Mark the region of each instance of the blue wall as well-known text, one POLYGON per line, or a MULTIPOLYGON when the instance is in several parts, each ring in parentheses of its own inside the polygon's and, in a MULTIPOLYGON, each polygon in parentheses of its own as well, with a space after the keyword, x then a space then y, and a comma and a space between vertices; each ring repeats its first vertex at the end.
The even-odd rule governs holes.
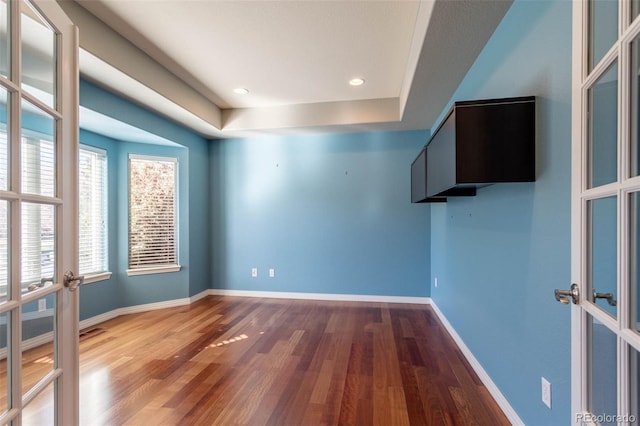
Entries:
POLYGON ((449 198, 448 204, 431 206, 432 258, 431 267, 432 297, 464 341, 526 424, 570 424, 570 309, 554 300, 554 288, 568 288, 570 283, 570 233, 571 57, 571 1, 518 1, 513 5, 454 95, 451 101, 537 95, 537 182, 528 184, 500 184, 480 189, 476 197, 455 199, 449 198), (541 375, 552 383, 553 408, 549 410, 541 401, 541 375), (439 287, 432 286, 437 276, 439 287))
POLYGON ((426 131, 415 131, 253 138, 215 141, 210 148, 213 274, 213 288, 242 290, 425 297, 429 295, 429 206, 410 203, 410 165, 429 135, 426 131), (268 268, 276 269, 276 278, 268 278, 268 268), (257 278, 250 277, 253 266, 260 270, 257 278))
MULTIPOLYGON (((107 168, 108 180, 107 185, 108 195, 108 222, 107 226, 108 234, 108 271, 116 271, 117 244, 118 236, 117 204, 111 201, 116 199, 118 179, 118 173, 117 162, 114 160, 117 154, 118 141, 84 130, 80 130, 80 144, 101 148, 107 152, 107 168)), ((116 309, 120 307, 120 300, 116 277, 113 274, 111 279, 90 284, 83 287, 80 292, 80 316, 81 320, 85 319, 116 309)))
POLYGON ((209 236, 209 204, 206 196, 209 192, 208 148, 209 142, 200 136, 170 121, 81 79, 80 86, 80 104, 88 108, 181 145, 187 149, 188 155, 183 161, 183 167, 188 173, 188 187, 182 187, 181 198, 188 203, 183 212, 188 218, 181 230, 180 238, 186 252, 181 253, 188 257, 179 259, 188 276, 188 295, 191 296, 199 293, 209 287, 210 268, 209 267, 210 249, 209 236))
MULTIPOLYGON (((85 319, 122 307, 183 298, 189 296, 189 275, 187 265, 180 272, 129 277, 126 273, 128 266, 128 154, 136 154, 174 157, 178 158, 178 167, 179 195, 188 192, 188 151, 182 148, 123 142, 83 130, 79 133, 82 144, 101 148, 107 150, 108 172, 108 231, 109 261, 108 270, 113 273, 110 279, 92 283, 82 288, 80 307, 80 318, 85 319)), ((182 264, 190 265, 189 247, 188 198, 179 196, 178 215, 180 229, 184 232, 179 237, 179 258, 182 264)))
MULTIPOLYGON (((118 146, 117 156, 113 159, 117 162, 119 178, 115 200, 111 201, 117 204, 118 224, 117 255, 114 260, 122 306, 132 306, 149 303, 178 299, 190 296, 189 291, 191 277, 189 273, 193 263, 190 257, 190 240, 192 236, 188 215, 189 211, 189 189, 190 185, 189 166, 189 153, 187 149, 174 147, 122 142, 118 146), (178 272, 133 276, 127 276, 128 262, 128 162, 129 154, 135 154, 178 158, 178 262, 182 269, 178 272)), ((196 269, 200 266, 195 264, 196 269)))
POLYGON ((81 295, 81 319, 86 319, 118 308, 183 298, 198 294, 210 286, 209 248, 208 157, 208 141, 194 133, 85 81, 80 82, 80 105, 180 144, 183 148, 119 141, 82 130, 80 135, 81 143, 106 149, 108 153, 109 178, 109 267, 113 274, 110 280, 93 283, 83 288, 81 295), (128 201, 127 181, 128 153, 178 157, 179 183, 178 193, 179 243, 179 261, 182 267, 181 272, 127 277, 127 259, 128 223, 127 217, 128 201))
POLYGON ((81 320, 118 308, 184 298, 211 288, 294 292, 405 296, 429 296, 429 206, 410 204, 410 165, 428 137, 427 131, 319 135, 294 137, 276 137, 207 141, 196 135, 87 82, 81 81, 81 105, 180 144, 182 148, 118 141, 86 131, 81 132, 81 142, 108 150, 109 176, 109 238, 111 279, 86 286, 81 297, 81 320), (179 241, 181 272, 127 277, 127 158, 130 153, 179 157, 179 241), (259 278, 251 279, 251 267, 259 268, 259 278), (276 278, 268 278, 268 268, 276 268, 276 278))

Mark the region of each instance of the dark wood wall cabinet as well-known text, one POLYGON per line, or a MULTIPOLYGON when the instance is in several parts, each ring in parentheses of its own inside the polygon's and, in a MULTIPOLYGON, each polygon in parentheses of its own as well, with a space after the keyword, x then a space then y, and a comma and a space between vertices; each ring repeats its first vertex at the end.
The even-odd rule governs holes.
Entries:
POLYGON ((535 97, 511 98, 476 101, 456 102, 411 166, 411 199, 412 203, 431 202, 445 202, 447 197, 458 196, 474 196, 478 188, 496 183, 515 182, 535 182, 535 97))

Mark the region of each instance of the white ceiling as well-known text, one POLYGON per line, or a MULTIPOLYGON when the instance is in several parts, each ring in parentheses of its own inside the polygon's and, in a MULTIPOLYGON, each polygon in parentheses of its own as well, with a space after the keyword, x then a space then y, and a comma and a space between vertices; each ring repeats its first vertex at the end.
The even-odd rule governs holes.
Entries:
POLYGON ((400 0, 396 1, 240 0, 58 0, 80 29, 81 73, 87 78, 209 137, 230 137, 251 134, 338 130, 422 129, 431 127, 510 5, 512 0, 400 0), (354 77, 364 78, 365 85, 353 88, 347 82, 354 77), (246 95, 234 94, 233 89, 240 87, 250 90, 246 95))

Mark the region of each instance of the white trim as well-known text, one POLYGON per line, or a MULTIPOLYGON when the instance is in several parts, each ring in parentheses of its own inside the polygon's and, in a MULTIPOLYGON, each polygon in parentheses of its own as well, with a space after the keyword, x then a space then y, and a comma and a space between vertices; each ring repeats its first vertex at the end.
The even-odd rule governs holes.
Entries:
MULTIPOLYGON (((45 344, 51 343, 53 340, 53 332, 48 332, 35 337, 22 341, 22 351, 25 351, 36 348, 45 344)), ((0 349, 0 360, 5 360, 7 356, 7 348, 5 347, 0 349)))
POLYGON ((367 295, 341 294, 310 293, 294 292, 249 291, 245 290, 211 289, 207 291, 209 295, 247 297, 309 300, 340 301, 367 302, 392 303, 425 304, 429 304, 431 300, 429 297, 391 296, 367 295))
POLYGON ((434 301, 431 300, 430 305, 462 353, 491 395, 495 400, 506 416, 512 425, 524 425, 524 423, 499 389, 467 346, 440 310, 434 301))
POLYGON ((108 151, 105 149, 100 148, 80 142, 79 145, 80 149, 82 149, 97 154, 107 157, 108 151))
POLYGON ((171 157, 157 156, 138 154, 129 153, 128 160, 137 160, 155 162, 164 162, 178 164, 178 157, 171 157))
POLYGON ((210 295, 210 294, 209 290, 205 290, 203 291, 190 297, 189 299, 189 303, 194 303, 199 300, 204 298, 210 295))
POLYGON ((209 295, 209 291, 206 290, 188 298, 184 298, 167 301, 146 304, 120 308, 86 319, 80 322, 80 330, 97 325, 98 324, 118 317, 122 315, 145 312, 155 310, 183 306, 193 303, 209 295))
MULTIPOLYGON (((583 81, 586 74, 585 57, 582 50, 587 44, 586 33, 583 29, 586 23, 587 16, 587 2, 573 2, 572 7, 572 83, 571 106, 571 283, 560 284, 564 290, 574 283, 584 286, 581 260, 582 256, 582 202, 583 182, 585 182, 586 160, 582 147, 582 141, 586 134, 586 123, 582 120, 586 115, 586 102, 583 102, 583 81)), ((586 354, 582 347, 583 322, 584 316, 580 305, 572 304, 570 308, 571 327, 571 419, 577 419, 579 414, 586 412, 586 402, 583 398, 583 371, 586 364, 586 354)))
POLYGON ((96 316, 94 316, 79 322, 79 330, 83 330, 85 329, 110 320, 116 318, 121 315, 123 315, 119 312, 119 308, 96 316))
POLYGON ((145 268, 127 269, 127 276, 133 276, 153 274, 168 273, 177 272, 181 270, 181 265, 169 265, 167 266, 158 266, 145 268))
POLYGON ((102 281, 110 279, 112 275, 112 272, 103 272, 99 273, 87 274, 84 279, 83 284, 88 284, 100 281, 102 281))
POLYGON ((383 296, 367 295, 354 295, 332 294, 305 293, 266 292, 235 290, 207 289, 189 298, 185 298, 121 308, 116 309, 84 320, 80 322, 80 329, 82 330, 123 315, 188 305, 208 296, 226 296, 293 299, 314 300, 368 302, 393 303, 425 304, 431 304, 431 299, 427 297, 383 296))
POLYGON ((80 328, 81 330, 95 325, 105 321, 119 317, 119 316, 156 310, 188 305, 192 302, 190 298, 184 298, 167 301, 152 303, 127 307, 119 308, 85 320, 80 322, 80 328))

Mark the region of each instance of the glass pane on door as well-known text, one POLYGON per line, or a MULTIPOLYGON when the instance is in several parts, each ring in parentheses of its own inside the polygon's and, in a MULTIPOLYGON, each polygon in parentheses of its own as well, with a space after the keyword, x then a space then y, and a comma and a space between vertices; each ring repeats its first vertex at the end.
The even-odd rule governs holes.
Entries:
POLYGON ((618 119, 618 66, 615 62, 607 71, 588 91, 589 112, 588 119, 589 126, 588 141, 589 176, 588 187, 591 188, 617 181, 618 133, 617 129, 618 119))
MULTIPOLYGON (((589 412, 601 420, 606 420, 617 414, 617 336, 603 324, 590 315, 587 315, 588 319, 589 353, 589 370, 590 374, 589 397, 589 412)), ((612 422, 603 421, 599 423, 603 425, 617 425, 615 418, 612 422)))
POLYGON ((8 202, 5 200, 0 200, 0 303, 6 302, 10 291, 9 284, 9 232, 8 223, 9 219, 8 210, 8 202))
POLYGON ((590 231, 590 243, 589 247, 591 260, 590 265, 590 285, 587 290, 591 301, 611 315, 617 318, 617 197, 607 197, 589 201, 590 231))
POLYGON ((9 381, 8 378, 8 357, 7 344, 9 337, 9 315, 7 312, 0 314, 0 414, 8 410, 9 381))
POLYGON ((630 309, 629 328, 640 333, 640 272, 637 267, 640 263, 640 193, 633 193, 629 196, 630 206, 629 218, 630 234, 629 261, 630 291, 630 309))
POLYGON ((9 190, 9 163, 7 133, 7 125, 8 101, 6 89, 0 87, 0 190, 9 190))
POLYGON ((55 34, 46 22, 27 2, 22 2, 22 17, 21 21, 22 39, 22 75, 21 81, 23 89, 51 108, 55 107, 55 99, 56 63, 55 59, 56 49, 56 38, 55 34))
POLYGON ((9 26, 8 22, 9 16, 8 4, 6 0, 0 0, 0 76, 9 77, 9 39, 7 30, 9 26))
POLYGON ((631 346, 629 351, 630 367, 630 384, 631 390, 630 394, 631 398, 630 403, 630 411, 627 415, 627 419, 621 419, 631 424, 636 424, 640 418, 640 367, 640 352, 636 351, 631 346))
POLYGON ((22 191, 26 193, 54 197, 56 193, 56 175, 55 171, 56 163, 54 138, 55 120, 28 102, 22 101, 21 165, 22 169, 22 191))
POLYGON ((23 426, 40 426, 50 424, 54 424, 52 419, 55 419, 54 404, 54 385, 52 382, 28 404, 23 410, 23 415, 22 422, 23 426))
POLYGON ((613 46, 618 37, 618 2, 610 0, 591 0, 589 3, 589 32, 590 36, 589 41, 589 70, 590 72, 613 46))
POLYGON ((21 283, 23 293, 30 292, 52 285, 55 274, 55 263, 56 255, 55 238, 56 234, 55 225, 55 206, 49 205, 23 202, 21 206, 22 214, 22 237, 21 241, 22 271, 21 283))
POLYGON ((22 340, 23 344, 22 363, 22 388, 24 394, 36 385, 44 377, 55 369, 53 332, 55 324, 54 309, 55 293, 42 299, 23 305, 22 310, 22 340))

